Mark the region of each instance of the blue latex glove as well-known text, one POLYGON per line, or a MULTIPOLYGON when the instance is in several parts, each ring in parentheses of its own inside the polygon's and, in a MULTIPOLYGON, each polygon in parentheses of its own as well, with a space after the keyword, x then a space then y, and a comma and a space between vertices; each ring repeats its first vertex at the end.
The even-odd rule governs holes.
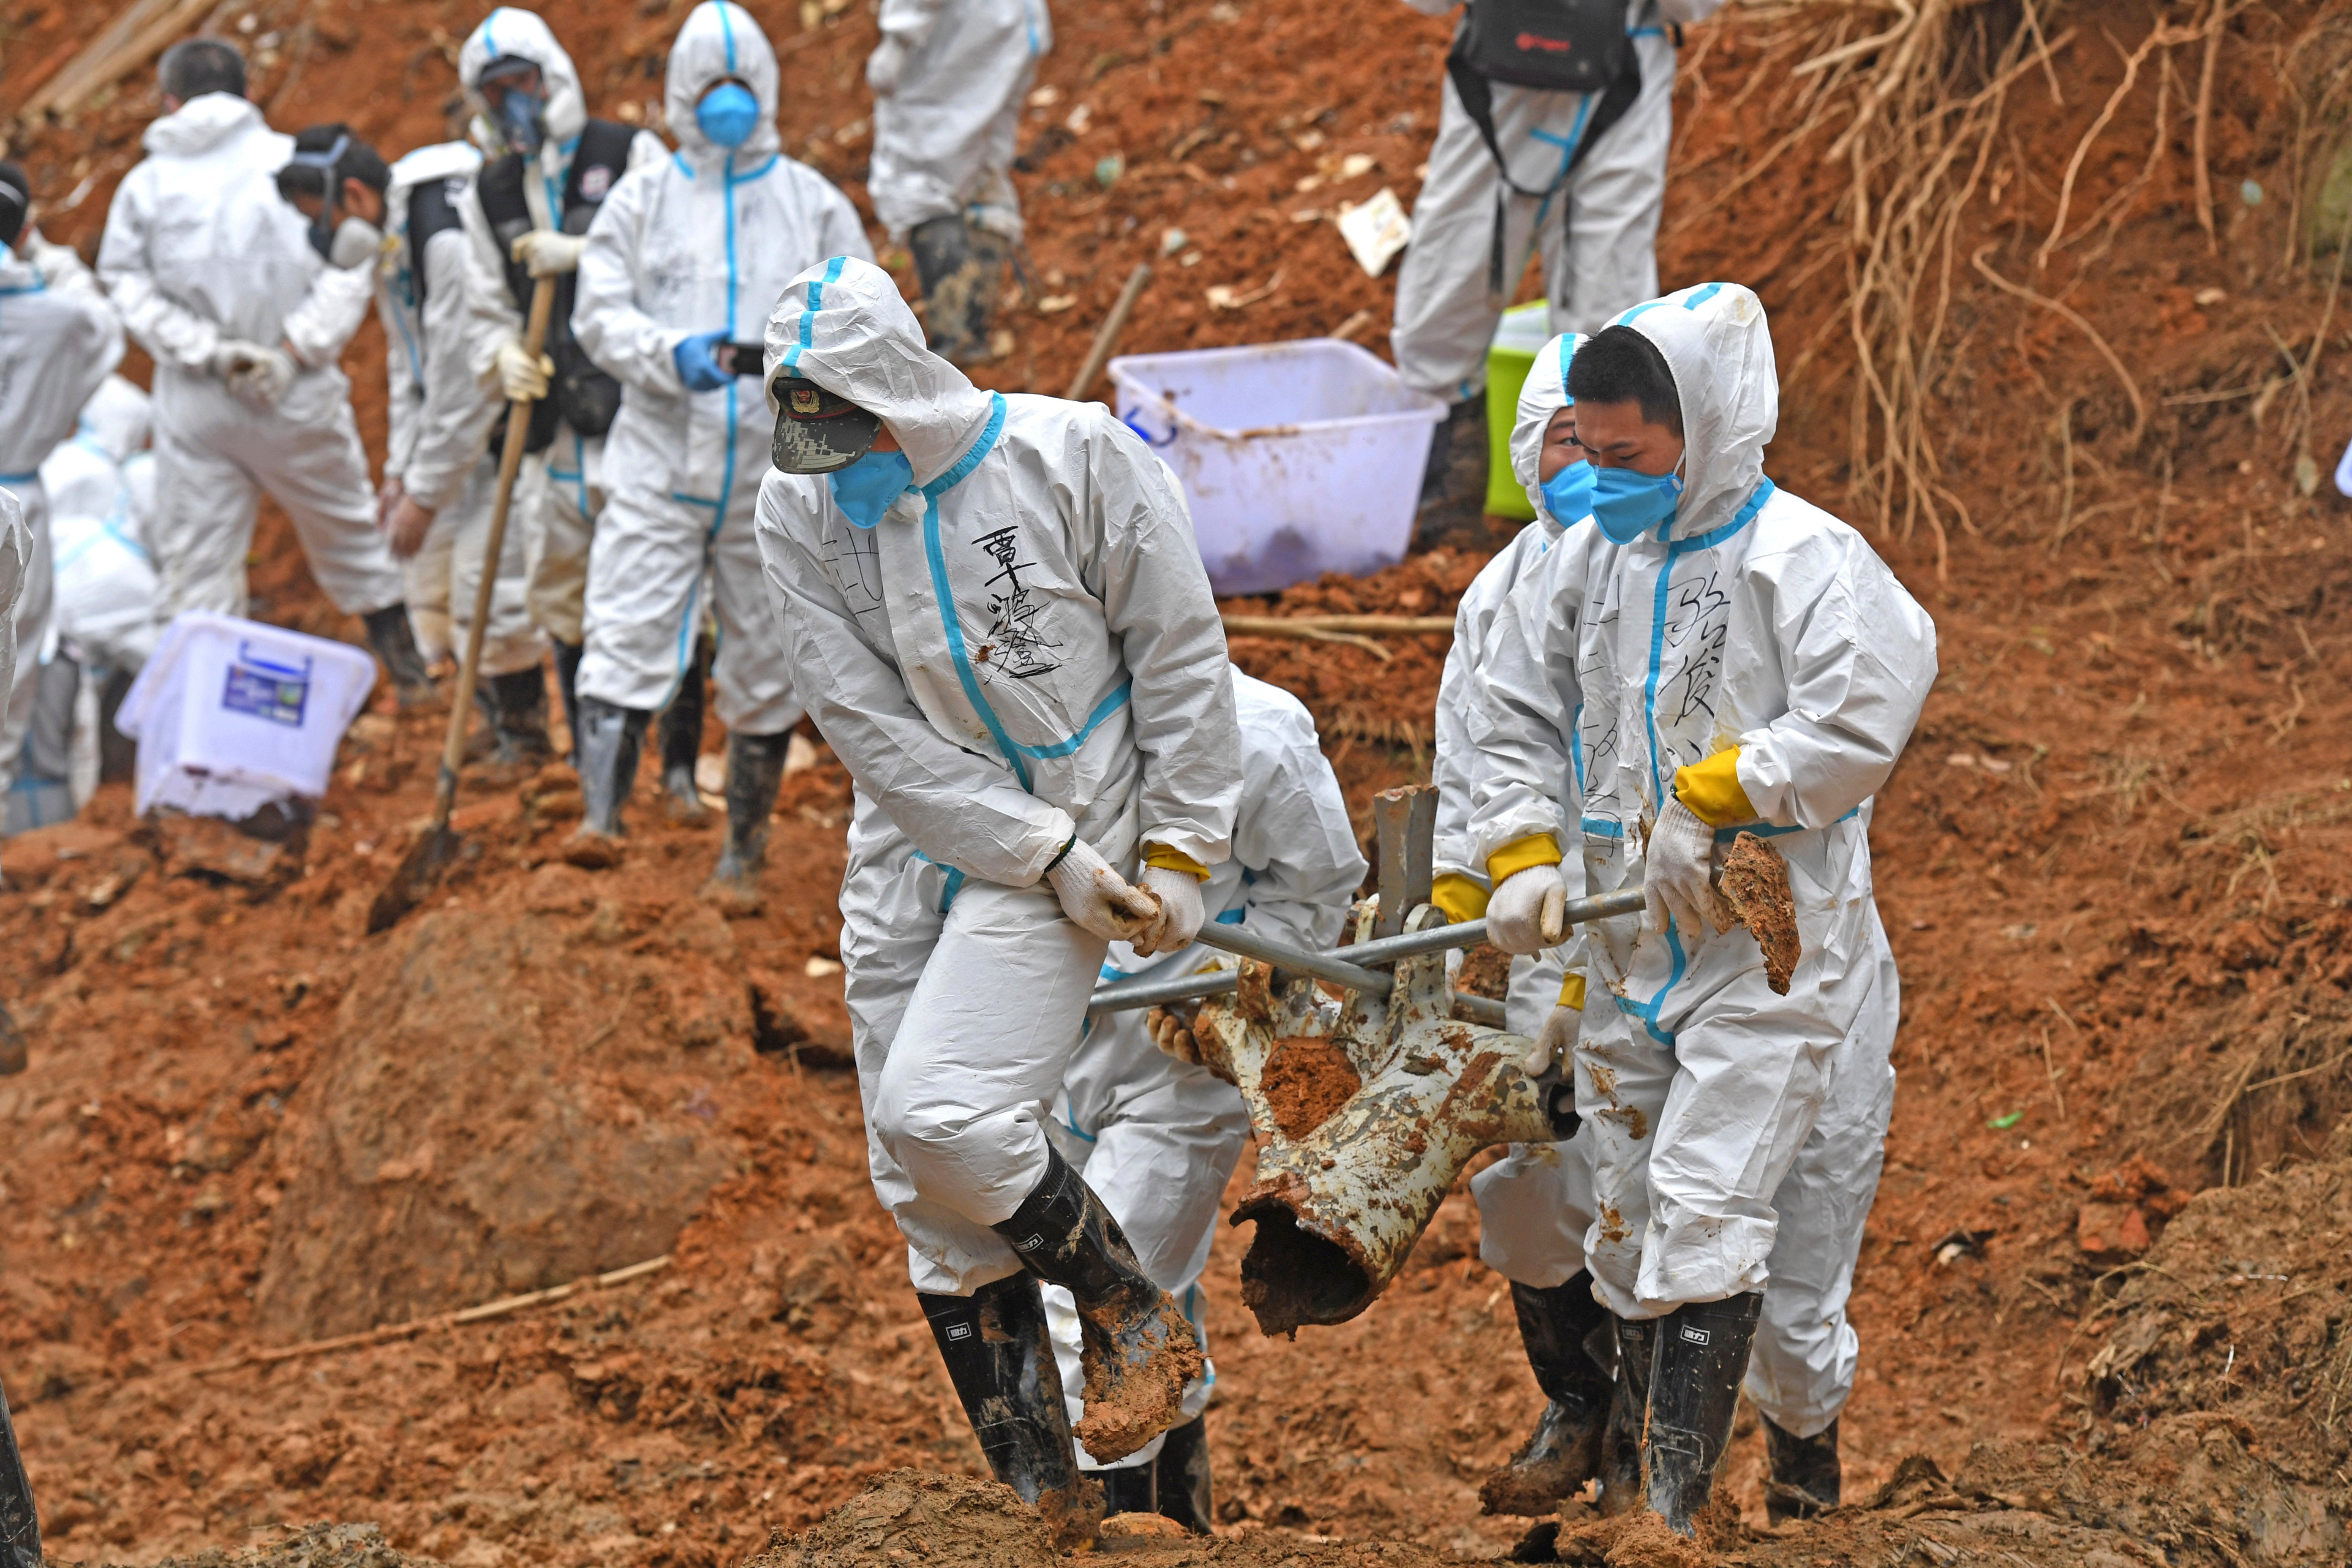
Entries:
POLYGON ((726 386, 732 378, 717 362, 711 351, 714 345, 726 341, 727 334, 721 330, 689 336, 679 342, 673 351, 674 363, 687 388, 692 392, 709 392, 726 386))

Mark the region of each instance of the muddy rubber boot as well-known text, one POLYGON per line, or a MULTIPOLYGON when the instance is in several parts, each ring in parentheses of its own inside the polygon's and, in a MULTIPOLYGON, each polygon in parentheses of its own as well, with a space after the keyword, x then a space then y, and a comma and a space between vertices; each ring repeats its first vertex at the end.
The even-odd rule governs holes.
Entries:
POLYGON ((1156 1459, 1133 1467, 1088 1472, 1102 1486, 1106 1518, 1127 1513, 1150 1514, 1159 1512, 1160 1501, 1156 1483, 1156 1459))
POLYGON ((1414 549, 1425 549, 1465 530, 1473 541, 1483 535, 1489 456, 1485 390, 1450 405, 1445 419, 1434 428, 1415 522, 1414 549))
POLYGON ((992 359, 995 353, 991 332, 995 307, 1003 284, 1005 266, 1013 248, 1007 238, 983 227, 967 226, 967 239, 970 256, 965 331, 981 359, 992 359))
POLYGON ((684 677, 676 696, 660 716, 657 732, 662 768, 661 784, 665 814, 674 822, 691 824, 706 821, 709 815, 696 781, 695 769, 700 754, 705 709, 705 686, 709 665, 709 642, 698 640, 696 659, 684 677))
POLYGON ((548 726, 548 703, 544 672, 539 665, 491 678, 488 683, 495 710, 495 759, 501 767, 516 773, 537 770, 553 759, 554 752, 548 726))
POLYGON ((1822 1433, 1808 1438, 1797 1438, 1768 1417, 1763 1417, 1769 1468, 1765 1490, 1769 1522, 1777 1525, 1790 1520, 1814 1518, 1840 1506, 1842 1486, 1842 1466, 1839 1455, 1837 1419, 1833 1419, 1822 1433))
POLYGON ((728 819, 726 841, 719 862, 704 889, 705 895, 734 908, 755 911, 759 904, 758 873, 764 862, 764 851, 791 735, 790 731, 769 736, 730 734, 725 792, 728 819))
MULTIPOLYGON (((932 218, 914 226, 908 236, 908 247, 914 258, 924 299, 928 347, 960 366, 974 363, 987 357, 986 335, 973 336, 970 326, 975 313, 974 291, 981 281, 982 258, 975 254, 971 232, 960 215, 932 218)), ((980 318, 985 321, 988 302, 982 300, 977 308, 980 318)))
POLYGON ((1592 1298, 1591 1273, 1581 1270, 1558 1288, 1540 1288, 1512 1282, 1511 1289, 1523 1344, 1548 1404, 1527 1444, 1507 1464, 1486 1478, 1479 1491, 1483 1512, 1541 1518, 1557 1512, 1560 1500, 1574 1495, 1600 1471, 1603 1435, 1611 1406, 1612 1382, 1586 1349, 1587 1337, 1606 1327, 1612 1315, 1592 1298))
POLYGON ((1129 1456, 1179 1420, 1185 1386, 1203 1373, 1205 1362, 1193 1331, 1171 1296, 1145 1273, 1115 1219, 1076 1172, 1049 1146, 1045 1177, 1009 1219, 994 1226, 1034 1275, 1071 1290, 1080 1320, 1085 1415, 1075 1428, 1076 1437, 1097 1459, 1114 1460, 1129 1456))
POLYGON ((1157 1511, 1195 1534, 1211 1535, 1215 1512, 1204 1414, 1168 1431, 1156 1461, 1157 1511))
POLYGON ((1599 1471, 1601 1512, 1607 1517, 1630 1512, 1639 1505, 1642 1489, 1643 1436, 1647 1416, 1650 1370, 1653 1364, 1657 1324, 1655 1321, 1633 1321, 1612 1319, 1618 1350, 1617 1371, 1602 1441, 1599 1471))
POLYGON ((917 1292, 921 1308, 993 1476, 1046 1517, 1059 1534, 1064 1522, 1082 1514, 1080 1481, 1062 1385, 1037 1279, 1025 1272, 979 1288, 970 1298, 917 1292))
POLYGON ((394 683, 398 708, 404 712, 432 706, 441 695, 415 643, 405 604, 397 604, 367 613, 362 617, 369 642, 394 683))
POLYGON ((559 692, 571 744, 564 760, 576 768, 578 764, 580 723, 577 691, 577 672, 584 653, 584 644, 566 642, 551 635, 550 639, 552 649, 559 692))
POLYGON ((1762 1300, 1761 1292, 1748 1292, 1719 1301, 1687 1304, 1658 1321, 1649 1390, 1649 1417, 1643 1452, 1648 1505, 1678 1534, 1695 1538, 1696 1520, 1708 1505, 1716 1472, 1730 1440, 1740 1384, 1747 1370, 1762 1300))
POLYGON ((4 1393, 0 1390, 0 1568, 44 1568, 37 1515, 4 1393))
POLYGON ((632 789, 650 715, 645 710, 624 709, 584 695, 578 699, 579 724, 575 763, 584 804, 583 818, 566 848, 564 858, 573 864, 594 869, 617 863, 622 850, 622 812, 632 789))

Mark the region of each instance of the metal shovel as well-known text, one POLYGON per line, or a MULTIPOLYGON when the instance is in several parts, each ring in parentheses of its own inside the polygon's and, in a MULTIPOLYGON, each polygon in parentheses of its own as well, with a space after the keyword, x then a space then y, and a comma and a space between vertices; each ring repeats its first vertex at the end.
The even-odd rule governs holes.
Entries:
MULTIPOLYGON (((371 907, 366 930, 372 934, 390 928, 433 892, 463 841, 449 825, 474 703, 472 698, 515 486, 528 436, 533 401, 509 402, 492 515, 470 624, 458 674, 437 781, 433 816, 371 907)), ((535 358, 542 353, 555 290, 553 278, 535 280, 525 340, 527 351, 535 358)))

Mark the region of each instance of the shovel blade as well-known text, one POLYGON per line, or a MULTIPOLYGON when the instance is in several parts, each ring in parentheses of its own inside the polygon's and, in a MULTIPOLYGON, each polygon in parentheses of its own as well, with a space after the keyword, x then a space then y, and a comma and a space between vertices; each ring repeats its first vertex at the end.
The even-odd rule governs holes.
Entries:
POLYGON ((445 821, 430 826, 415 843, 371 907, 366 930, 373 935, 394 925, 433 892, 449 863, 455 858, 462 838, 445 821))

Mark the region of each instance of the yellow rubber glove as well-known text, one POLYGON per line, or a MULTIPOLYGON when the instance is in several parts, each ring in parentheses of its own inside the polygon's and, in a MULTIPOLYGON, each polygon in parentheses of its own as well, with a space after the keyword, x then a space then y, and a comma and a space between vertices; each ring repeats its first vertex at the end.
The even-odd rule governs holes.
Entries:
POLYGON ((1455 924, 1466 923, 1485 917, 1489 895, 1486 888, 1466 874, 1450 872, 1435 878, 1430 900, 1455 924))
POLYGON ((1741 748, 1734 745, 1699 763, 1676 769, 1674 780, 1675 795, 1689 811, 1713 828, 1757 820, 1758 816, 1738 780, 1737 765, 1741 748))

